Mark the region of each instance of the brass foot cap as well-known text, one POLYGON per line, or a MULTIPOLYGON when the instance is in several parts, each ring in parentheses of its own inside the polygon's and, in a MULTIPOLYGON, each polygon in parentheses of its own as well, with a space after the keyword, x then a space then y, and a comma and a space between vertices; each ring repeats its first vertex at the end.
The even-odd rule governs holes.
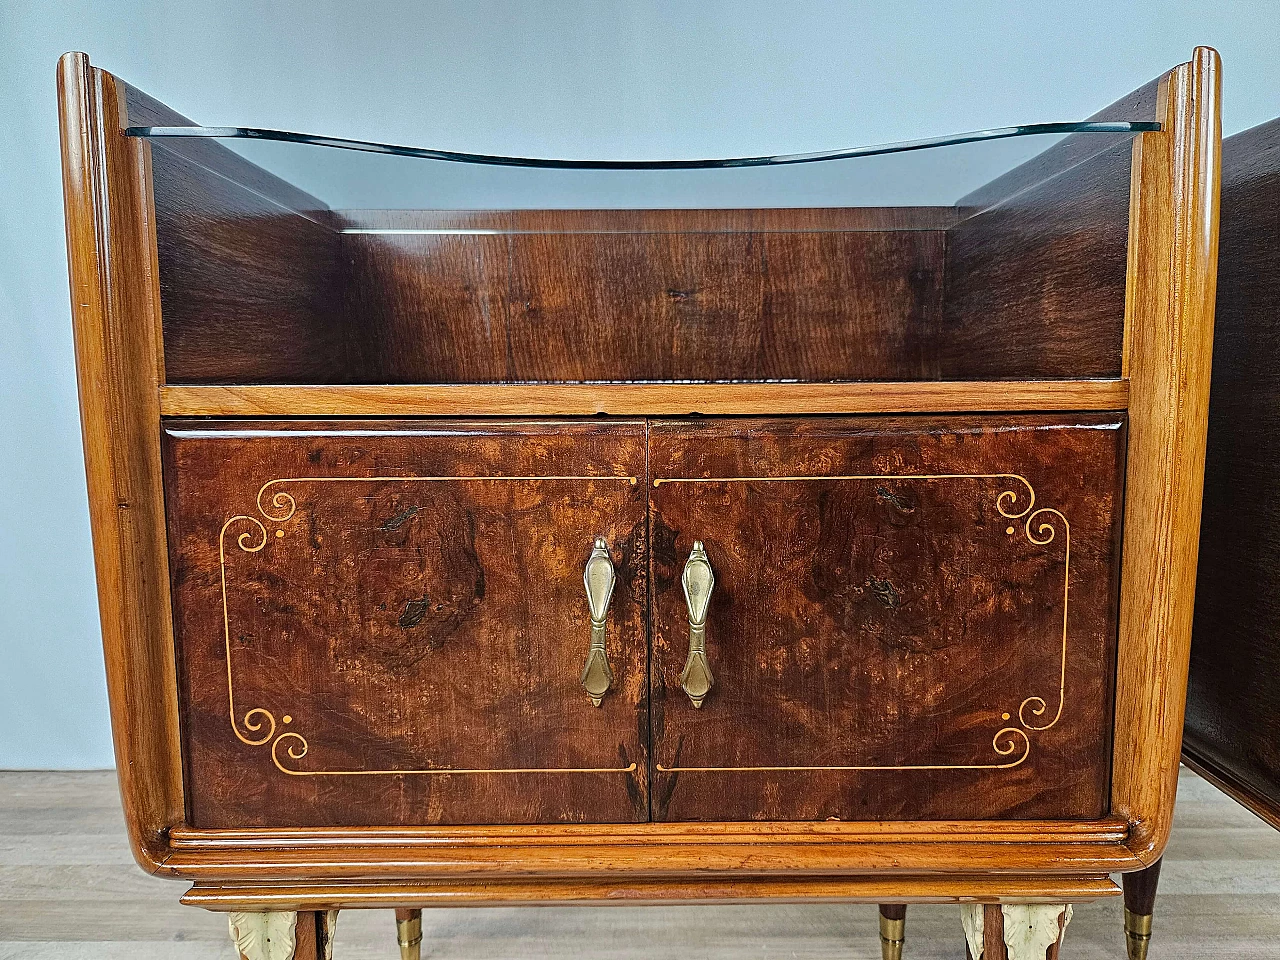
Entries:
POLYGON ((421 918, 419 916, 408 920, 396 920, 397 940, 400 950, 401 960, 419 960, 422 936, 421 931, 421 918))
POLYGON ((1145 915, 1134 914, 1126 908, 1124 912, 1124 925, 1128 960, 1146 960, 1150 941, 1153 916, 1149 914, 1145 915))
POLYGON ((890 919, 880 916, 879 921, 879 931, 882 953, 882 960, 901 960, 903 953, 903 949, 905 929, 905 919, 890 919))

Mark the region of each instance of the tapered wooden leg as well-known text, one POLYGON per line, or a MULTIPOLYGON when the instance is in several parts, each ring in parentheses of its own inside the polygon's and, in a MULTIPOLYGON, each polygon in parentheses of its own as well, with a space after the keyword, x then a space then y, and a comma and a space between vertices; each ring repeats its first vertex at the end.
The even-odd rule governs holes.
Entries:
POLYGON ((1150 941, 1155 900, 1162 861, 1158 861, 1144 870, 1123 875, 1122 882, 1124 893, 1124 925, 1128 960, 1146 960, 1150 941))
POLYGON ((297 931, 297 947, 294 960, 333 960, 333 937, 336 925, 338 910, 299 913, 297 931))
POLYGON ((879 934, 882 952, 882 960, 902 960, 905 928, 906 904, 879 904, 879 934))
POLYGON ((961 907, 961 919, 966 938, 967 952, 970 960, 1058 960, 1061 943, 1072 914, 1072 906, 1061 904, 1039 905, 992 905, 966 904, 961 907))
POLYGON ((421 938, 422 940, 421 921, 422 913, 421 909, 397 909, 395 913, 396 917, 397 941, 400 949, 401 960, 420 960, 421 938))

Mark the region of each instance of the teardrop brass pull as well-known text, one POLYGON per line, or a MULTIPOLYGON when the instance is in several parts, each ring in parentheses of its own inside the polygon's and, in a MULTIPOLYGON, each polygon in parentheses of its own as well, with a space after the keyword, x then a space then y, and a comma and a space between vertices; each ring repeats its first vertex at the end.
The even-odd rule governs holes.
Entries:
POLYGON ((680 677, 681 685, 695 707, 699 709, 715 682, 705 650, 705 627, 710 598, 715 582, 714 574, 701 541, 695 541, 682 573, 682 584, 688 609, 689 627, 689 650, 687 660, 680 677))
POLYGON ((605 644, 607 611, 616 581, 616 576, 606 541, 598 536, 585 568, 583 578, 588 601, 591 623, 590 647, 580 680, 594 706, 599 707, 603 697, 611 687, 613 677, 607 660, 605 644))

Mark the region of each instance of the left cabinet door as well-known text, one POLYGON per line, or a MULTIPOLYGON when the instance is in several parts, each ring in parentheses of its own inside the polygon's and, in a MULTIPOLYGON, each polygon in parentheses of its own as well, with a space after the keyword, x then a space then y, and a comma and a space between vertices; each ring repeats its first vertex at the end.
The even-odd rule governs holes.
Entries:
POLYGON ((648 819, 647 580, 645 429, 643 422, 497 422, 169 421, 164 428, 165 472, 189 823, 198 827, 624 822, 648 819), (597 707, 583 686, 583 670, 601 623, 610 684, 597 707), (596 598, 594 619, 583 577, 591 561, 596 598))

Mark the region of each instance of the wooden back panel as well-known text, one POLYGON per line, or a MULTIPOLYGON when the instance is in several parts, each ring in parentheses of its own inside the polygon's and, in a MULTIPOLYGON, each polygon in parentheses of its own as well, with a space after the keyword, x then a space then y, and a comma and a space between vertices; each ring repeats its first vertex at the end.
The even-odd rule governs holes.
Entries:
POLYGON ((1276 449, 1280 438, 1280 341, 1276 329, 1280 314, 1280 119, 1229 138, 1224 144, 1219 283, 1200 558, 1183 754, 1190 763, 1271 823, 1280 828, 1280 609, 1274 600, 1280 569, 1280 539, 1271 516, 1280 486, 1276 449))
POLYGON ((168 381, 175 384, 470 383, 788 380, 809 381, 935 381, 1118 378, 1121 365, 1128 219, 1129 141, 1096 152, 1098 138, 1078 135, 1028 165, 1026 186, 989 207, 820 210, 516 211, 348 211, 335 215, 214 143, 172 141, 152 145, 168 381))
MULTIPOLYGON (((661 381, 682 380, 876 380, 937 379, 944 234, 940 228, 892 230, 893 216, 847 212, 852 229, 831 225, 829 211, 779 210, 756 226, 739 225, 733 211, 669 211, 664 225, 649 226, 628 211, 584 211, 545 217, 539 226, 507 226, 509 214, 471 215, 471 226, 432 234, 454 218, 425 211, 394 217, 422 233, 347 234, 343 243, 353 270, 347 290, 348 321, 369 344, 370 373, 385 382, 661 381)), ((388 219, 375 214, 346 221, 365 230, 388 219)), ((946 223, 950 211, 929 211, 917 220, 946 223)))

